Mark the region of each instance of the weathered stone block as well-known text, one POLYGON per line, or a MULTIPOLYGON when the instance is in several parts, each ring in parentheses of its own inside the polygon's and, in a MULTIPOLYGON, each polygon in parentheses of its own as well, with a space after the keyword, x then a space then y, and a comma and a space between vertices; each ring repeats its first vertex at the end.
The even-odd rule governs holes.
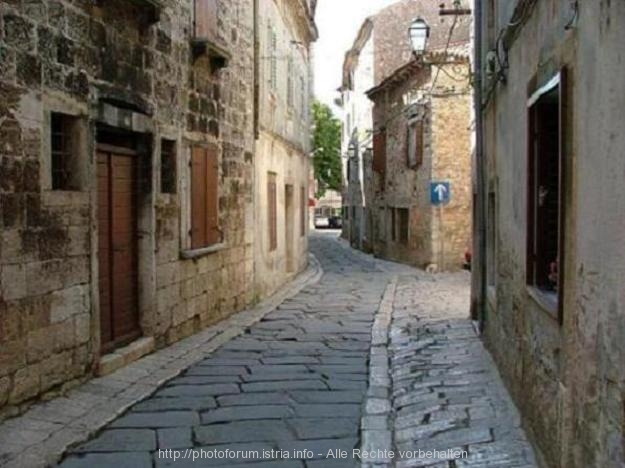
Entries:
POLYGON ((51 294, 50 323, 57 323, 62 322, 78 314, 84 314, 89 312, 89 292, 86 286, 80 285, 61 290, 55 291, 51 294))
POLYGON ((24 18, 9 13, 4 15, 3 19, 4 23, 4 29, 5 33, 4 38, 5 43, 11 46, 27 51, 34 51, 35 47, 35 38, 34 25, 24 18))
POLYGON ((5 376, 0 378, 0 406, 3 406, 8 401, 10 390, 11 381, 10 378, 5 376))
POLYGON ((79 314, 74 317, 74 335, 75 343, 79 345, 84 344, 89 342, 91 338, 91 317, 89 313, 85 313, 79 314))
POLYGON ((20 264, 13 265, 5 265, 0 268, 0 290, 5 301, 20 299, 26 296, 27 293, 26 288, 26 275, 24 266, 20 264))
POLYGON ((9 403, 16 404, 33 397, 39 393, 40 389, 40 373, 41 369, 39 364, 33 364, 18 370, 13 377, 13 387, 10 394, 9 403))

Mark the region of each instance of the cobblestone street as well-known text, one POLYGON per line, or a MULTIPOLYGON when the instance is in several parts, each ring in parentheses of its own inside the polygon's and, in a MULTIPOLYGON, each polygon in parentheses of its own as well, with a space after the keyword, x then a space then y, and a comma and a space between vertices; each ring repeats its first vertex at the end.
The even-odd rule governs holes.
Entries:
POLYGON ((61 467, 165 467, 228 466, 245 463, 255 467, 347 467, 360 465, 361 461, 353 458, 353 448, 375 453, 374 458, 362 458, 363 466, 453 466, 508 467, 536 466, 532 452, 519 425, 519 418, 485 350, 467 318, 468 277, 466 273, 431 276, 404 266, 379 261, 350 249, 331 232, 312 235, 311 248, 325 272, 318 283, 308 285, 243 332, 185 370, 107 425, 95 438, 68 449, 61 467), (404 451, 465 450, 469 458, 445 461, 403 453, 404 451), (214 458, 215 451, 222 452, 222 458, 214 458), (327 458, 329 450, 338 458, 327 458))

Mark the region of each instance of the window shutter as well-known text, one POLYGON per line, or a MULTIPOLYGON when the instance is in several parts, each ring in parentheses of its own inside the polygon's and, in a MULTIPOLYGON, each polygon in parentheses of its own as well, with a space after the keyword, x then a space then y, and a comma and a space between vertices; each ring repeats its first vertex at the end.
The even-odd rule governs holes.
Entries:
POLYGON ((381 174, 385 174, 386 164, 386 129, 382 129, 375 133, 373 139, 373 149, 374 153, 373 162, 373 170, 381 174))
POLYGON ((218 32, 217 21, 218 12, 217 5, 217 0, 195 0, 195 29, 196 37, 209 39, 213 41, 217 40, 217 30, 218 32))
POLYGON ((218 155, 215 147, 206 150, 206 189, 207 211, 206 219, 207 245, 212 245, 221 241, 221 237, 219 229, 219 216, 218 177, 219 168, 218 167, 218 155))
POLYGON ((417 120, 409 123, 408 125, 406 150, 407 164, 409 168, 418 168, 423 162, 424 143, 423 140, 424 126, 422 120, 417 120))
POLYGON ((415 163, 416 167, 421 166, 423 162, 424 150, 424 125, 422 120, 416 121, 415 130, 415 163))
POLYGON ((277 192, 276 179, 274 174, 270 174, 267 187, 268 191, 268 198, 269 244, 269 250, 271 251, 276 250, 277 246, 277 201, 276 196, 277 192))
POLYGON ((193 249, 201 248, 206 246, 207 236, 207 232, 206 228, 207 222, 206 176, 207 172, 207 168, 206 149, 199 147, 194 147, 192 150, 191 173, 192 171, 191 196, 191 210, 192 214, 191 223, 191 243, 193 249))

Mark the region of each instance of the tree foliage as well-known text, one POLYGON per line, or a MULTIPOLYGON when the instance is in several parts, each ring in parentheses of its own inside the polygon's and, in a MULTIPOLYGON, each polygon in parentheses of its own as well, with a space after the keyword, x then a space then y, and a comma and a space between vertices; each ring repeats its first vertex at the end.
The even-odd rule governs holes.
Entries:
POLYGON ((341 123, 334 115, 330 107, 315 100, 312 110, 314 123, 313 144, 313 164, 315 177, 318 187, 316 195, 319 198, 323 196, 327 190, 331 190, 340 191, 342 186, 342 169, 340 153, 341 123))

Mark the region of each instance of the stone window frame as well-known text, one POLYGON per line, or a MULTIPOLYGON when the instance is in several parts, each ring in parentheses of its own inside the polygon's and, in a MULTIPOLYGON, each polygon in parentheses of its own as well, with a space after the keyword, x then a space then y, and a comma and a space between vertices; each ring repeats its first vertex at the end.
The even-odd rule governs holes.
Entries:
MULTIPOLYGON (((561 326, 563 322, 564 286, 566 223, 566 178, 567 169, 566 160, 569 119, 568 114, 568 69, 564 66, 540 86, 536 86, 534 90, 530 91, 527 103, 527 219, 526 227, 526 285, 529 296, 544 310, 557 319, 561 326), (537 204, 542 203, 538 198, 547 196, 540 193, 535 173, 541 169, 537 165, 542 154, 537 154, 535 142, 538 105, 548 94, 553 94, 553 90, 557 90, 558 102, 557 106, 558 122, 557 138, 558 148, 558 188, 557 201, 558 205, 557 222, 557 257, 553 261, 557 262, 557 270, 555 274, 557 287, 555 292, 545 288, 538 276, 537 263, 545 264, 542 257, 537 259, 541 247, 536 247, 536 242, 541 242, 545 235, 538 222, 537 204)), ((548 272, 542 271, 542 281, 548 272)), ((536 83, 535 77, 531 83, 536 83)))
POLYGON ((93 143, 94 139, 89 120, 87 107, 67 99, 57 99, 46 95, 43 99, 43 113, 41 123, 41 146, 40 184, 42 192, 47 192, 51 194, 60 194, 85 193, 90 191, 90 181, 89 172, 92 159, 93 143), (73 179, 74 188, 66 190, 53 188, 53 182, 52 169, 53 163, 51 135, 52 131, 52 114, 59 114, 75 120, 73 127, 73 144, 75 156, 72 161, 74 174, 73 179))

